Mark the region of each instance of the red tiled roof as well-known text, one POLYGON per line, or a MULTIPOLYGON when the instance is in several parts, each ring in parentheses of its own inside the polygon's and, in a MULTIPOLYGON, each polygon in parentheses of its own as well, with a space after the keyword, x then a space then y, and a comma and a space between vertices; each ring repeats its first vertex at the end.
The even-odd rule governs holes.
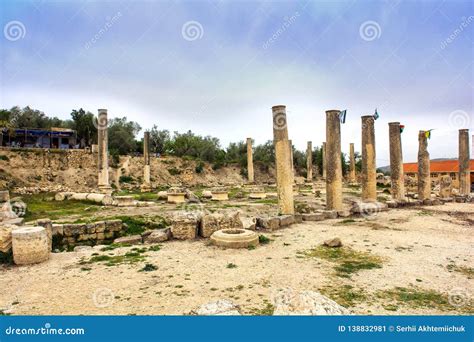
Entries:
MULTIPOLYGON (((430 172, 459 172, 459 164, 458 160, 446 160, 444 161, 430 161, 430 172)), ((405 173, 418 173, 418 163, 404 163, 403 168, 405 173)), ((474 172, 474 160, 470 160, 470 166, 471 172, 474 172)))

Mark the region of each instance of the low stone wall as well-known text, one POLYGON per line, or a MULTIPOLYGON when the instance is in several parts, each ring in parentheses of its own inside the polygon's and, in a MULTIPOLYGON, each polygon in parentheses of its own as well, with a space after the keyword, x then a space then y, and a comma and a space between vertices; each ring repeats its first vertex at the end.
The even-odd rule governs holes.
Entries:
MULTIPOLYGON (((59 224, 52 224, 52 231, 53 249, 62 248, 69 248, 80 245, 94 245, 107 243, 120 236, 123 228, 122 221, 120 220, 111 220, 107 221, 99 221, 91 223, 59 224)), ((47 225, 47 220, 41 220, 36 223, 43 226, 47 225)))

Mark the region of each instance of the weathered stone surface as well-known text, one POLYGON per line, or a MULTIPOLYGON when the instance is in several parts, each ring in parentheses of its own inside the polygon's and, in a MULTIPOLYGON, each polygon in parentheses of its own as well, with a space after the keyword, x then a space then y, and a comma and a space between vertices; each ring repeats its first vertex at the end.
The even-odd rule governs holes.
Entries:
POLYGON ((14 262, 18 265, 25 265, 43 262, 49 259, 50 253, 50 244, 46 230, 44 227, 24 226, 26 227, 19 228, 12 230, 12 245, 14 262))
POLYGON ((228 300, 220 300, 202 305, 200 307, 192 311, 191 314, 203 316, 223 315, 228 316, 235 316, 240 315, 240 308, 235 304, 228 300))
POLYGON ((247 248, 251 246, 256 247, 259 243, 259 236, 254 232, 249 230, 239 229, 222 229, 224 230, 219 230, 213 233, 210 238, 211 241, 214 245, 229 248, 247 248))
POLYGON ((205 214, 202 217, 199 228, 199 235, 203 237, 209 237, 216 231, 222 229, 239 228, 243 228, 243 223, 240 217, 240 213, 237 211, 233 211, 228 210, 215 213, 205 214))
POLYGON ((362 199, 368 201, 375 201, 377 197, 376 184, 376 162, 375 139, 375 133, 374 124, 375 120, 373 115, 366 115, 362 117, 362 164, 361 173, 362 199))
POLYGON ((322 213, 310 213, 306 214, 307 213, 303 214, 302 213, 302 217, 303 221, 322 221, 326 219, 325 215, 322 213))
POLYGON ((0 203, 2 203, 10 201, 10 197, 9 192, 8 190, 4 190, 0 191, 0 203))
POLYGON ((199 203, 200 201, 198 196, 196 195, 191 191, 187 189, 186 188, 185 194, 185 198, 188 199, 189 202, 195 203, 199 203))
POLYGON ((342 168, 340 154, 341 156, 341 135, 340 110, 328 110, 326 113, 326 141, 325 148, 323 148, 324 157, 323 158, 324 167, 323 171, 326 179, 326 204, 328 210, 342 210, 342 168))
POLYGON ((209 199, 212 198, 212 192, 208 190, 204 190, 202 193, 202 197, 205 198, 209 199))
POLYGON ((12 232, 13 230, 18 228, 18 226, 12 225, 2 225, 4 224, 0 225, 0 252, 6 253, 10 251, 12 247, 12 232))
POLYGON ((170 230, 168 229, 165 229, 161 230, 156 230, 154 231, 145 238, 145 242, 148 243, 158 243, 163 242, 169 240, 170 236, 170 230))
POLYGON ((340 238, 337 237, 335 238, 324 241, 323 245, 329 247, 337 248, 342 246, 342 242, 340 238))
POLYGON ((160 200, 166 200, 168 198, 168 194, 167 191, 159 191, 157 194, 157 198, 160 200))
POLYGON ((351 212, 348 210, 339 210, 341 211, 337 211, 337 216, 340 217, 345 218, 351 216, 351 212))
POLYGON ((278 217, 280 221, 280 227, 286 227, 292 225, 295 221, 294 216, 292 215, 282 215, 278 217))
POLYGON ((396 201, 387 201, 386 203, 389 208, 397 208, 398 206, 398 202, 396 201))
POLYGON ((294 222, 295 224, 299 223, 302 223, 303 219, 303 218, 302 214, 296 213, 294 216, 294 222))
POLYGON ((278 292, 274 298, 274 307, 275 305, 274 315, 347 315, 351 313, 349 311, 332 300, 324 296, 317 292, 309 291, 296 292, 290 289, 286 289, 278 292))
POLYGON ((256 229, 256 218, 243 217, 245 218, 241 218, 243 224, 243 228, 245 229, 254 230, 256 229))
POLYGON ((131 207, 136 206, 136 202, 133 196, 114 196, 113 201, 113 205, 120 207, 131 207))
POLYGON ((74 252, 78 252, 78 253, 91 251, 92 250, 92 246, 78 246, 74 247, 74 252))
POLYGON ((336 219, 338 216, 338 212, 334 210, 326 210, 324 211, 323 212, 323 213, 325 217, 325 219, 336 219))
POLYGON ((430 156, 428 150, 428 139, 425 131, 419 131, 419 140, 418 163, 418 179, 417 177, 418 185, 418 199, 422 201, 431 198, 431 188, 430 165, 430 156))
POLYGON ((212 198, 210 198, 214 201, 226 201, 229 199, 227 191, 212 191, 212 198))
POLYGON ((184 203, 186 201, 185 198, 185 193, 172 193, 168 192, 167 198, 167 202, 169 203, 176 204, 184 203))
POLYGON ((263 217, 261 218, 257 218, 257 225, 258 227, 272 231, 278 229, 280 226, 280 219, 277 217, 263 217))
POLYGON ((450 198, 452 194, 452 180, 450 176, 448 175, 443 175, 445 176, 441 176, 440 180, 439 189, 439 196, 442 198, 450 198))
POLYGON ((132 235, 130 236, 126 236, 118 238, 114 240, 114 244, 129 244, 131 245, 138 244, 142 243, 142 239, 141 235, 132 235))
POLYGON ((366 215, 375 214, 384 211, 386 211, 388 208, 387 204, 379 202, 355 202, 352 207, 351 210, 352 213, 366 215))
POLYGON ((198 228, 199 222, 198 217, 194 215, 188 215, 182 214, 184 215, 177 215, 172 219, 171 232, 173 238, 183 240, 191 239, 195 239, 197 235, 198 228))

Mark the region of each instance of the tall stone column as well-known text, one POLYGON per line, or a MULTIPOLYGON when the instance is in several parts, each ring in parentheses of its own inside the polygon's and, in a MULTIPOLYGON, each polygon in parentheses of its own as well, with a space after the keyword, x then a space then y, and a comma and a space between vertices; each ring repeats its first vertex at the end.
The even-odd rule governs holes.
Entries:
POLYGON ((254 175, 253 158, 252 139, 253 138, 247 138, 247 167, 248 181, 251 183, 255 182, 254 181, 254 175))
POLYGON ((145 131, 144 134, 143 148, 144 164, 144 172, 143 183, 140 189, 144 192, 150 191, 151 189, 151 180, 150 159, 149 148, 150 142, 149 144, 150 138, 150 133, 147 131, 145 131))
POLYGON ((307 143, 307 150, 306 154, 307 164, 307 181, 311 182, 313 177, 313 172, 312 153, 312 143, 313 142, 309 141, 307 143))
POLYGON ((349 173, 349 182, 352 183, 356 183, 356 173, 355 154, 354 143, 350 143, 350 154, 349 173))
POLYGON ((280 213, 294 215, 293 183, 293 177, 291 164, 290 145, 288 138, 288 131, 286 115, 286 106, 282 105, 272 107, 273 121, 273 130, 275 151, 276 165, 277 187, 279 207, 280 213))
POLYGON ((391 195, 394 200, 401 200, 405 199, 404 177, 403 164, 403 159, 401 137, 400 122, 390 122, 389 125, 389 135, 390 157, 391 179, 391 195))
POLYGON ((327 172, 327 168, 326 151, 326 142, 323 142, 322 151, 322 178, 325 179, 326 179, 327 172))
POLYGON ((377 201, 376 176, 376 165, 375 142, 374 118, 371 114, 366 116, 362 116, 362 199, 365 201, 377 201))
POLYGON ((290 154, 291 172, 293 180, 292 182, 294 182, 295 173, 294 170, 294 160, 293 151, 292 140, 288 140, 290 154))
POLYGON ((342 175, 341 152, 341 131, 339 114, 340 110, 328 110, 326 113, 326 143, 323 143, 323 161, 324 165, 323 169, 326 174, 326 205, 328 210, 342 210, 342 175))
POLYGON ((469 135, 469 129, 460 129, 459 132, 459 194, 463 196, 469 195, 471 191, 470 170, 470 158, 469 135))
POLYGON ((97 128, 98 130, 98 166, 99 170, 98 179, 98 187, 100 191, 106 193, 110 193, 112 189, 109 183, 108 158, 108 126, 107 109, 99 109, 98 112, 97 128))
POLYGON ((427 148, 428 146, 428 139, 425 131, 419 131, 419 139, 418 162, 418 199, 423 201, 431 198, 431 189, 430 166, 430 156, 427 148))

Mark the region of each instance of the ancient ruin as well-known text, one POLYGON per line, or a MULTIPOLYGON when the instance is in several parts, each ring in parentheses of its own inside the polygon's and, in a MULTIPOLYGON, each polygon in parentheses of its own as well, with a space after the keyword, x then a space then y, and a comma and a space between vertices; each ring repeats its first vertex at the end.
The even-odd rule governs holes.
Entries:
POLYGON ((349 182, 352 183, 356 183, 357 181, 356 175, 356 171, 355 152, 354 143, 350 143, 350 149, 349 156, 350 160, 349 165, 349 182))
POLYGON ((246 142, 247 144, 247 169, 248 179, 249 183, 253 183, 255 179, 254 178, 254 174, 253 157, 252 140, 251 138, 247 138, 246 142))
POLYGON ((431 188, 430 165, 430 156, 428 150, 428 139, 426 131, 419 131, 418 140, 419 140, 418 161, 418 198, 420 201, 431 200, 431 188))
POLYGON ((312 143, 313 142, 309 141, 307 143, 307 148, 306 155, 307 161, 306 165, 307 173, 306 180, 309 182, 311 182, 313 178, 313 167, 312 154, 313 150, 312 147, 312 143))
POLYGON ((342 180, 341 151, 341 134, 340 119, 339 115, 340 111, 336 110, 328 110, 326 113, 326 142, 323 146, 323 163, 325 160, 325 165, 322 170, 325 170, 326 176, 322 175, 326 180, 326 206, 328 210, 334 210, 338 211, 342 210, 342 180))
POLYGON ((469 129, 460 129, 459 132, 459 191, 460 195, 465 196, 469 195, 471 192, 471 182, 470 159, 469 132, 469 129))
POLYGON ((110 193, 112 189, 109 183, 109 174, 108 159, 109 155, 108 150, 108 132, 107 130, 108 126, 107 109, 99 109, 98 112, 97 124, 98 134, 98 167, 99 171, 98 178, 98 187, 100 191, 106 193, 110 193))
POLYGON ((143 149, 144 168, 143 171, 143 184, 141 185, 141 189, 143 192, 147 192, 151 190, 151 183, 150 156, 150 132, 146 131, 144 132, 143 149))
POLYGON ((394 200, 405 200, 405 192, 404 183, 405 179, 404 175, 403 166, 402 145, 401 140, 401 130, 399 122, 393 122, 389 124, 389 133, 390 155, 391 184, 391 195, 394 200))
POLYGON ((375 142, 375 131, 374 124, 375 118, 371 115, 366 116, 362 116, 362 168, 361 172, 362 194, 362 199, 365 201, 377 201, 376 180, 376 165, 375 142))

